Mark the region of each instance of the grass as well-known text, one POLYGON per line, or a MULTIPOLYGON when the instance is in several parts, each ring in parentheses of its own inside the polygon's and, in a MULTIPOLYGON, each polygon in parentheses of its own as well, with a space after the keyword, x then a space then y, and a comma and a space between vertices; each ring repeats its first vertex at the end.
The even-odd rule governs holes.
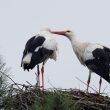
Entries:
POLYGON ((57 91, 52 91, 54 92, 50 91, 52 92, 47 91, 49 92, 45 92, 43 95, 36 98, 33 106, 33 110, 80 110, 80 109, 76 103, 75 105, 75 102, 71 96, 67 96, 69 95, 65 92, 57 91))

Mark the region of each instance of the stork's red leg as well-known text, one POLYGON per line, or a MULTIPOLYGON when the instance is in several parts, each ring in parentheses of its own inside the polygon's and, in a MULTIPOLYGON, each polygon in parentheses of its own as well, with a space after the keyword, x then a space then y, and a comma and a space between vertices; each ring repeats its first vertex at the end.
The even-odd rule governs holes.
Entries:
POLYGON ((88 91, 88 90, 91 78, 91 71, 89 69, 89 74, 87 82, 87 93, 88 91))
POLYGON ((37 65, 37 69, 38 77, 38 86, 40 89, 40 74, 39 65, 37 65))
POLYGON ((102 77, 100 77, 99 84, 99 94, 100 94, 102 81, 102 77))
POLYGON ((44 64, 43 62, 41 70, 42 74, 42 89, 44 92, 44 64))

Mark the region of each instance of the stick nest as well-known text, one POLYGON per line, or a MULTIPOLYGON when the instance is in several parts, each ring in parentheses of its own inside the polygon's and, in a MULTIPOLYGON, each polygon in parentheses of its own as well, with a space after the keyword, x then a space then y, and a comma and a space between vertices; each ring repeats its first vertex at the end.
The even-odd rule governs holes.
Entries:
MULTIPOLYGON (((57 103, 58 101, 61 105, 64 101, 62 101, 64 98, 65 97, 71 100, 72 103, 71 103, 74 107, 77 106, 81 109, 78 109, 79 110, 110 110, 110 99, 106 94, 106 96, 94 93, 89 93, 76 89, 55 89, 57 88, 52 89, 48 89, 43 91, 39 90, 36 86, 29 85, 13 84, 10 88, 7 100, 5 104, 6 106, 7 104, 7 108, 9 107, 13 110, 35 110, 37 109, 33 109, 33 105, 35 105, 36 100, 40 102, 39 103, 46 103, 45 99, 43 98, 49 95, 57 97, 57 103), (62 97, 63 99, 61 99, 62 97), (59 99, 60 97, 60 100, 59 99), (40 100, 37 100, 38 99, 40 100)), ((62 110, 60 109, 52 109, 55 110, 62 110)), ((44 108, 44 110, 48 110, 46 109, 44 108)), ((43 104, 41 105, 45 106, 43 104)), ((73 110, 72 109, 68 109, 71 110, 73 110)), ((73 109, 75 110, 77 110, 77 109, 73 109)), ((38 110, 40 110, 39 108, 38 110)))

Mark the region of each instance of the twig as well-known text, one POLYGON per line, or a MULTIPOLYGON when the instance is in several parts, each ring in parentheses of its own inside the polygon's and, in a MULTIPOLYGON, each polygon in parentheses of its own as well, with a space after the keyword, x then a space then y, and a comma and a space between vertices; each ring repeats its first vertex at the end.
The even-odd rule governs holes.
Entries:
POLYGON ((103 89, 103 93, 107 88, 108 86, 107 86, 103 89))
POLYGON ((85 97, 79 98, 78 96, 79 100, 77 101, 76 102, 74 105, 75 106, 80 102, 85 99, 85 97))
POLYGON ((48 77, 48 82, 52 87, 53 88, 56 90, 56 89, 50 82, 48 77))
POLYGON ((28 81, 26 81, 29 85, 33 87, 33 85, 28 81))
POLYGON ((97 92, 98 90, 94 84, 93 87, 94 87, 97 92))
POLYGON ((3 72, 1 70, 0 72, 11 80, 17 87, 21 90, 21 89, 13 79, 3 72))
POLYGON ((97 102, 86 101, 82 100, 84 101, 80 101, 80 103, 90 106, 99 105, 97 106, 105 107, 110 109, 110 106, 108 106, 105 104, 95 103, 97 102))
MULTIPOLYGON (((88 85, 77 77, 75 77, 75 78, 87 86, 88 85)), ((89 86, 91 89, 97 93, 98 93, 96 90, 89 86)))

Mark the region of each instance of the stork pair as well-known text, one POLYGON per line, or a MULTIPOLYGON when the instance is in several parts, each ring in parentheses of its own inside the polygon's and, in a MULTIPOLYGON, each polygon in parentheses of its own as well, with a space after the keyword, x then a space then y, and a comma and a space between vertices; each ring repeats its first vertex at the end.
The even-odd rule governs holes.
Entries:
MULTIPOLYGON (((28 70, 33 68, 40 63, 43 62, 43 64, 48 60, 46 59, 50 58, 57 60, 56 59, 57 44, 56 41, 49 35, 53 34, 62 35, 68 38, 70 41, 72 45, 72 47, 77 57, 82 65, 86 66, 89 70, 89 75, 87 83, 87 92, 89 87, 91 77, 91 73, 94 72, 100 76, 99 87, 99 94, 101 89, 102 78, 106 80, 106 81, 110 83, 110 49, 102 45, 94 43, 84 42, 79 41, 76 37, 72 31, 56 31, 58 32, 47 30, 49 31, 44 31, 39 34, 33 38, 31 38, 27 43, 24 52, 22 60, 22 64, 23 68, 28 70), (41 37, 45 40, 40 40, 41 38, 41 37), (42 43, 39 43, 40 42, 42 43)), ((43 84, 43 88, 44 90, 44 86, 43 84)))

